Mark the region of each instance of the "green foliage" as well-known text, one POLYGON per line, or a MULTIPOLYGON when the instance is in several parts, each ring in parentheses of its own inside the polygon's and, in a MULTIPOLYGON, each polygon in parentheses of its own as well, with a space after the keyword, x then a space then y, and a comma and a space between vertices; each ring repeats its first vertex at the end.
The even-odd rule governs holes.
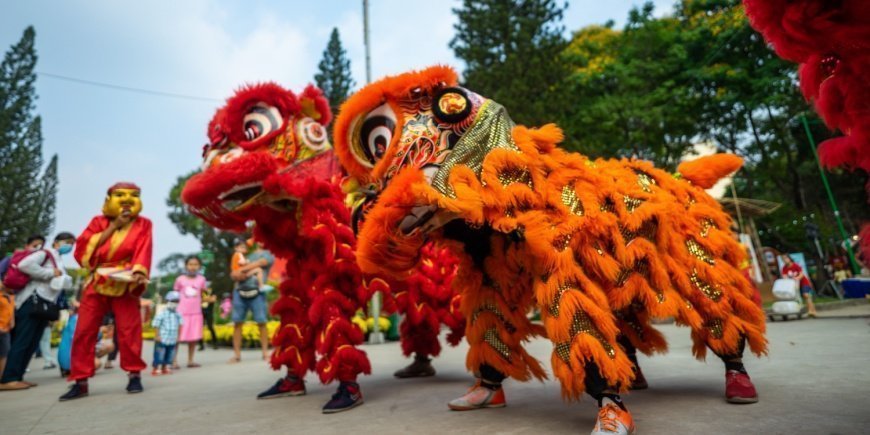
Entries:
MULTIPOLYGON (((232 291, 233 283, 229 275, 230 268, 229 264, 233 251, 233 245, 239 236, 234 234, 217 230, 207 224, 189 212, 181 200, 180 196, 186 182, 195 172, 183 176, 179 177, 169 193, 166 203, 170 209, 168 217, 176 226, 182 235, 191 235, 198 239, 203 250, 211 251, 214 255, 214 261, 205 270, 204 275, 210 283, 215 294, 232 291)), ((183 254, 174 254, 160 262, 158 269, 162 265, 167 276, 177 275, 183 269, 183 254), (173 273, 177 268, 178 272, 173 273), (175 266, 171 263, 175 261, 175 266)))
MULTIPOLYGON (((797 89, 796 66, 777 57, 749 25, 738 0, 684 1, 677 4, 673 15, 655 19, 651 3, 631 11, 625 28, 618 31, 606 26, 591 26, 576 31, 563 56, 571 69, 569 99, 578 103, 560 122, 566 133, 566 147, 597 157, 634 157, 652 160, 659 165, 672 167, 697 143, 707 141, 719 149, 743 156, 747 162, 734 180, 739 196, 778 202, 784 206, 771 215, 757 219, 763 243, 783 250, 816 252, 805 232, 803 216, 820 225, 824 244, 832 252, 839 239, 808 140, 798 121, 803 114, 813 119, 816 142, 831 136, 814 116, 797 89)), ((830 178, 847 220, 859 221, 870 217, 870 211, 863 200, 862 183, 852 174, 834 174, 830 178)))
POLYGON ((330 107, 333 114, 337 114, 341 104, 349 95, 354 83, 351 74, 350 63, 345 50, 342 46, 337 28, 333 28, 330 38, 321 60, 318 65, 318 72, 315 76, 315 82, 330 102, 330 107))
POLYGON ((0 66, 0 181, 0 203, 5 204, 0 211, 0 247, 7 252, 20 247, 29 235, 38 233, 48 236, 53 226, 57 187, 57 155, 53 156, 43 171, 41 118, 35 114, 35 68, 37 57, 34 45, 35 30, 28 26, 20 40, 7 51, 0 66))
POLYGON ((475 91, 506 106, 515 122, 533 125, 539 125, 553 120, 569 106, 563 101, 561 89, 568 73, 565 63, 561 61, 566 42, 562 36, 563 28, 560 23, 565 5, 552 0, 463 0, 461 7, 453 10, 457 17, 456 34, 449 44, 456 56, 465 62, 464 84, 475 91))

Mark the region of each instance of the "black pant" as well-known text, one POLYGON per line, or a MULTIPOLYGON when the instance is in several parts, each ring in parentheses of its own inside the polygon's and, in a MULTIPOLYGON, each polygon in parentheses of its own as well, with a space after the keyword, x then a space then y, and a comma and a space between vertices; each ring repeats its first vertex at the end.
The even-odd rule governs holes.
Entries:
MULTIPOLYGON (((204 318, 206 326, 210 332, 212 339, 212 347, 217 348, 216 332, 214 326, 214 317, 213 308, 214 304, 208 304, 208 307, 202 309, 203 318, 204 318)), ((200 339, 199 344, 200 348, 204 348, 204 339, 200 339)))
POLYGON ((31 315, 34 309, 33 299, 29 297, 24 302, 15 312, 15 326, 11 332, 11 347, 0 383, 4 383, 16 381, 21 381, 30 361, 39 345, 43 333, 49 322, 43 319, 37 319, 31 315))

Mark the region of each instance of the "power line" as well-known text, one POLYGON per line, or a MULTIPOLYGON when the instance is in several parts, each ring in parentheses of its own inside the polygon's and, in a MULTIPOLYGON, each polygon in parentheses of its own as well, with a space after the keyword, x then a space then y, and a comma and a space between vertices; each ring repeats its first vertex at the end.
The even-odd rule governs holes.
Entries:
POLYGON ((38 75, 71 82, 93 86, 105 88, 149 95, 197 101, 212 102, 222 102, 223 100, 212 98, 173 93, 126 86, 118 85, 95 81, 82 79, 56 74, 36 71, 38 75))

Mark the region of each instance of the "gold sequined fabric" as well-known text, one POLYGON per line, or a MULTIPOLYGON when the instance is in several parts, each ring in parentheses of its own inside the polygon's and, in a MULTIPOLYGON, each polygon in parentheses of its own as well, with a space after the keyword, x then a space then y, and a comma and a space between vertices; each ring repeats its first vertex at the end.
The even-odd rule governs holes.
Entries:
POLYGON ((721 319, 714 319, 708 323, 707 327, 712 337, 716 339, 721 339, 723 336, 723 325, 721 319))
POLYGON ((708 283, 704 281, 698 276, 697 272, 694 268, 690 276, 690 280, 693 285, 710 299, 716 302, 722 297, 722 292, 719 288, 715 287, 708 283))
POLYGON ((703 261, 711 265, 715 265, 715 260, 710 252, 708 251, 696 241, 690 238, 686 240, 686 245, 688 250, 690 254, 703 261))
POLYGON ((623 198, 624 203, 628 212, 632 213, 643 204, 644 200, 637 198, 631 197, 627 195, 624 195, 623 198))
POLYGON ((651 186, 655 185, 656 181, 652 177, 647 174, 643 172, 638 171, 637 174, 638 180, 638 184, 644 192, 648 193, 652 193, 651 186))
POLYGON ((585 333, 591 335, 599 341, 605 349, 610 358, 615 358, 615 350, 604 338, 593 324, 591 320, 586 313, 581 310, 578 310, 573 317, 570 333, 572 337, 580 333, 585 333))
POLYGON ((562 342, 554 344, 554 350, 558 357, 564 361, 565 363, 569 363, 570 359, 570 342, 562 342))
POLYGON ((565 185, 561 191, 561 202, 570 210, 572 214, 579 216, 584 216, 584 209, 582 203, 578 197, 574 188, 570 185, 565 185))
POLYGON ((710 219, 706 218, 701 220, 701 229, 700 233, 701 237, 702 237, 706 238, 709 234, 710 229, 714 227, 715 226, 714 222, 710 219))
POLYGON ((484 336, 484 341, 497 351, 500 355, 506 359, 510 360, 510 350, 508 346, 501 340, 496 329, 490 328, 485 331, 484 336))
POLYGON ((519 151, 513 140, 511 134, 514 124, 504 107, 488 99, 482 105, 473 124, 457 143, 433 177, 431 185, 441 193, 452 198, 456 196, 448 182, 449 174, 456 165, 465 165, 475 172, 479 177, 483 162, 487 154, 491 151, 499 148, 519 151))
POLYGON ((498 178, 502 186, 506 187, 514 183, 526 184, 529 188, 533 188, 533 186, 530 172, 526 169, 514 168, 510 168, 499 172, 498 178))
POLYGON ((559 317, 560 304, 561 298, 564 293, 569 290, 579 290, 579 287, 574 283, 567 283, 560 285, 555 296, 553 300, 548 307, 548 313, 553 317, 559 317))

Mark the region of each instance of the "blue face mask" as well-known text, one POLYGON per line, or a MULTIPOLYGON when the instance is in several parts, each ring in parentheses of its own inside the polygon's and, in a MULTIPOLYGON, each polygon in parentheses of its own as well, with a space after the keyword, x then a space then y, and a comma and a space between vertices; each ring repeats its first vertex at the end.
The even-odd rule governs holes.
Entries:
POLYGON ((60 246, 57 252, 61 255, 69 254, 72 250, 73 246, 68 244, 63 244, 65 245, 60 246))

